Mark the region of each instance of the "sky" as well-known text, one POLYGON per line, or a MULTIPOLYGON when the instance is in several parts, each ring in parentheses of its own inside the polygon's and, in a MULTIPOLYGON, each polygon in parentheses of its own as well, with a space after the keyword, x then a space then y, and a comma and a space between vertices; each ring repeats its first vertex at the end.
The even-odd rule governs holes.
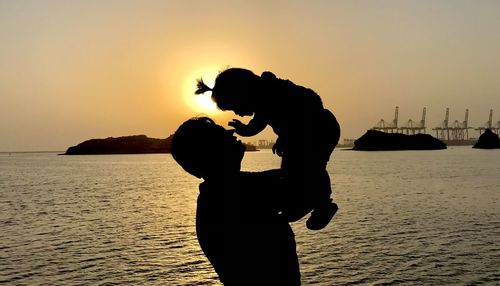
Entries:
MULTIPOLYGON (((221 112, 208 107, 209 99, 194 96, 195 80, 200 77, 211 83, 219 71, 227 67, 245 67, 259 74, 266 70, 314 90, 322 97, 325 107, 333 111, 342 126, 342 138, 358 138, 381 119, 392 120, 395 106, 399 106, 400 126, 409 119, 420 120, 423 107, 427 108, 427 129, 440 125, 444 119, 445 109, 450 107, 450 121, 464 119, 465 109, 469 109, 469 126, 483 126, 488 119, 490 109, 494 110, 494 123, 500 119, 500 1, 474 0, 423 0, 333 1, 306 0, 204 1, 184 0, 142 1, 112 0, 58 1, 0 0, 0 151, 62 151, 87 139, 143 134, 156 138, 166 138, 186 119, 202 114, 207 114, 223 125, 236 116, 230 112, 221 112)), ((242 140, 272 139, 276 136, 268 128, 262 134, 242 140)))

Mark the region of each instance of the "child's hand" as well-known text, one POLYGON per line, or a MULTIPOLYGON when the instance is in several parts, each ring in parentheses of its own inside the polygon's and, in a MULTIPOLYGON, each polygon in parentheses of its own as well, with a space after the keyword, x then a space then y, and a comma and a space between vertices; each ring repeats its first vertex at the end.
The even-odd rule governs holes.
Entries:
POLYGON ((228 125, 234 128, 235 133, 239 134, 245 132, 245 131, 248 126, 240 121, 236 119, 234 119, 228 123, 228 125))
POLYGON ((272 148, 272 150, 273 154, 277 154, 278 156, 282 157, 283 153, 283 150, 282 145, 279 138, 278 138, 272 148))
POLYGON ((234 128, 235 133, 239 134, 238 135, 247 137, 256 135, 260 132, 267 126, 266 122, 261 120, 254 116, 255 117, 251 119, 248 124, 245 124, 236 119, 234 119, 228 123, 228 125, 234 128))

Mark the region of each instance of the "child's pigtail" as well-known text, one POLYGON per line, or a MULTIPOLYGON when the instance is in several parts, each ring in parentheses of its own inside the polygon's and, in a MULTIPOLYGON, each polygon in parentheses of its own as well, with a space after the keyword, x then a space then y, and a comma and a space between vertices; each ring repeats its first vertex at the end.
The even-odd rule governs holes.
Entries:
POLYGON ((198 79, 197 80, 197 88, 195 92, 196 95, 202 94, 208 91, 212 91, 212 88, 209 87, 204 83, 202 78, 198 79))

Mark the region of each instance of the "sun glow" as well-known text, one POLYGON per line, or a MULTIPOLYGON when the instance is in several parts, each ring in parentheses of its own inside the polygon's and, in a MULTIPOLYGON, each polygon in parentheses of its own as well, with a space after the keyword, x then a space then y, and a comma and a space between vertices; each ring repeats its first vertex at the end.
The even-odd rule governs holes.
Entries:
POLYGON ((205 94, 197 95, 195 95, 195 99, 197 106, 206 111, 216 111, 217 109, 216 103, 211 99, 211 92, 206 92, 205 94))
POLYGON ((203 113, 209 115, 213 115, 221 112, 211 98, 211 92, 207 92, 203 94, 197 95, 195 94, 196 86, 196 79, 202 78, 205 83, 210 87, 214 86, 216 76, 218 75, 218 68, 208 67, 206 68, 200 68, 189 74, 185 81, 184 95, 184 99, 193 110, 198 113, 203 113))

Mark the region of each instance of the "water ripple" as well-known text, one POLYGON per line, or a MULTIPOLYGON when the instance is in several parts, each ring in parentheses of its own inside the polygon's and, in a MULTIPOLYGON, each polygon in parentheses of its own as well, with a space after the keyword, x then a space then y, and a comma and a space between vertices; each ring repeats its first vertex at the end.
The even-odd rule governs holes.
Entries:
MULTIPOLYGON (((0 284, 11 285, 219 285, 217 276, 198 246, 194 223, 199 180, 188 175, 178 167, 169 155, 99 156, 57 156, 50 154, 0 156, 0 275, 0 284)), ((294 223, 303 285, 500 285, 500 219, 499 166, 500 152, 479 153, 464 147, 437 152, 335 152, 330 168, 336 201, 340 206, 340 212, 326 229, 315 233, 304 228, 305 220, 294 223)), ((279 160, 268 151, 246 154, 243 166, 246 170, 260 170, 279 167, 279 160)))

